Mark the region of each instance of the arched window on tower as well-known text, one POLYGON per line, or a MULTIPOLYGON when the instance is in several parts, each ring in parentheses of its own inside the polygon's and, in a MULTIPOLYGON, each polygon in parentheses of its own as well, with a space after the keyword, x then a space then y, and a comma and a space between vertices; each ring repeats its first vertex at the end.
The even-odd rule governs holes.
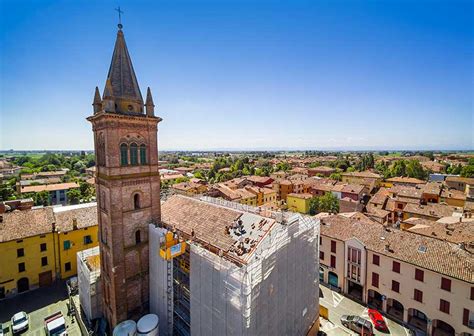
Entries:
POLYGON ((141 234, 140 230, 137 230, 135 233, 135 240, 136 244, 142 243, 141 242, 141 234))
POLYGON ((137 194, 134 194, 134 199, 133 197, 134 205, 134 209, 137 210, 135 209, 140 209, 140 196, 137 192, 137 194))
POLYGON ((130 146, 130 161, 131 165, 138 165, 138 147, 136 143, 132 143, 130 146))
POLYGON ((141 145, 140 146, 140 164, 142 164, 142 165, 147 163, 146 152, 146 146, 147 145, 143 144, 141 145))
POLYGON ((127 144, 124 144, 124 143, 120 145, 120 155, 121 165, 124 166, 128 165, 128 148, 127 144))

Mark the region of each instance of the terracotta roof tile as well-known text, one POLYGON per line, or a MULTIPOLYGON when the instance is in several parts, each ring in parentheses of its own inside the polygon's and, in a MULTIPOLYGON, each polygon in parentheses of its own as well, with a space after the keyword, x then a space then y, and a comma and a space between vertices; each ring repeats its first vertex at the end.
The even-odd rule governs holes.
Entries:
POLYGON ((382 255, 399 260, 436 272, 471 283, 474 282, 474 260, 471 253, 462 249, 455 244, 428 237, 399 230, 393 229, 386 230, 384 226, 377 224, 369 224, 336 215, 321 219, 321 234, 325 236, 345 241, 352 238, 356 238, 365 244, 368 249, 382 255), (426 252, 419 252, 420 245, 426 247, 426 252))

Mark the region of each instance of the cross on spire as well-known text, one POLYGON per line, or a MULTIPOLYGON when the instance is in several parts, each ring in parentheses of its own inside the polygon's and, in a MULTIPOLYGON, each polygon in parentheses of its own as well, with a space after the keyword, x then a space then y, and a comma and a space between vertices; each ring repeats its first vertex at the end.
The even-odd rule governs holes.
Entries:
POLYGON ((119 7, 114 9, 118 12, 119 20, 118 28, 121 29, 123 28, 123 26, 121 22, 121 14, 125 13, 121 10, 120 5, 119 7))

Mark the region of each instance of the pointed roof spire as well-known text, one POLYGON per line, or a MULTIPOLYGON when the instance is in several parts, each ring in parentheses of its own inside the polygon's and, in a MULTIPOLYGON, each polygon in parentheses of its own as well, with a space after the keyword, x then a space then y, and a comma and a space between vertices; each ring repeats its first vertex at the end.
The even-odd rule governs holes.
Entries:
POLYGON ((153 100, 151 92, 150 87, 148 87, 147 90, 146 105, 151 106, 155 106, 153 100))
POLYGON ((110 81, 110 88, 105 87, 104 94, 106 90, 110 90, 110 95, 116 98, 128 100, 143 104, 143 100, 132 64, 125 41, 123 32, 119 26, 119 28, 111 63, 106 81, 110 81))
POLYGON ((112 85, 110 79, 107 79, 103 94, 103 98, 105 99, 107 97, 113 97, 113 90, 112 85))
POLYGON ((102 101, 98 87, 96 85, 95 92, 93 103, 94 105, 96 104, 100 104, 102 101))

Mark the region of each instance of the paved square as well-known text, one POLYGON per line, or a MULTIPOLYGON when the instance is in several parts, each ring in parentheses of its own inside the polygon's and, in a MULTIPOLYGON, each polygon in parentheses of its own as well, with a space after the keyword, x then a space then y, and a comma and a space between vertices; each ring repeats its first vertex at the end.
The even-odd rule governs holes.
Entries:
POLYGON ((12 298, 4 300, 0 302, 0 320, 6 336, 12 335, 10 321, 11 317, 17 312, 24 311, 28 314, 30 319, 29 328, 23 335, 40 336, 45 336, 44 325, 44 318, 58 311, 62 312, 66 321, 68 336, 80 336, 81 334, 78 324, 67 315, 68 309, 68 299, 65 282, 58 282, 49 287, 41 288, 20 294, 12 298))

